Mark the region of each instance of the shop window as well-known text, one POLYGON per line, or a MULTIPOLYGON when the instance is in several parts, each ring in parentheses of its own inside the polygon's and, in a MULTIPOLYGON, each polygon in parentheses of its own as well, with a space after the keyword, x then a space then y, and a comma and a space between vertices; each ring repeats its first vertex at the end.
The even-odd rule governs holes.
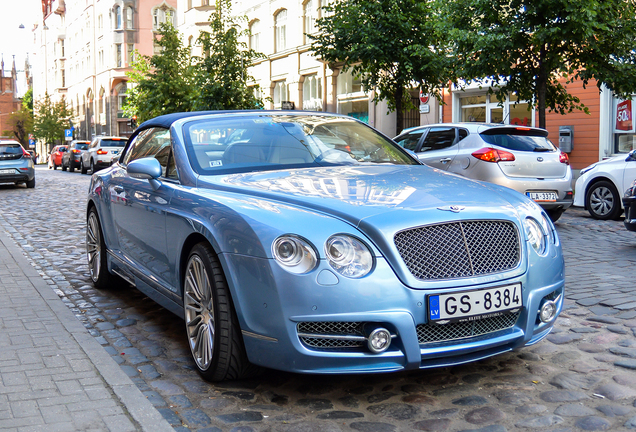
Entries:
POLYGON ((280 109, 282 105, 281 102, 284 101, 288 101, 288 87, 285 81, 279 81, 275 83, 273 96, 274 106, 275 109, 280 109))
POLYGON ((321 111, 323 106, 322 95, 322 79, 316 74, 306 76, 303 82, 303 110, 316 111, 321 111))
POLYGON ((532 111, 528 111, 528 103, 523 101, 518 103, 516 95, 512 95, 501 103, 493 95, 481 94, 468 94, 459 94, 458 100, 461 112, 460 117, 460 121, 465 122, 479 122, 509 124, 529 126, 532 126, 532 111))

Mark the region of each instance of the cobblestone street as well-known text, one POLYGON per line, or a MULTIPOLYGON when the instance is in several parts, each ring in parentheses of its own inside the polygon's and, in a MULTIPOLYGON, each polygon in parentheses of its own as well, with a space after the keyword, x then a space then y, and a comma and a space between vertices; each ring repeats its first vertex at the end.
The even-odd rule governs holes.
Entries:
POLYGON ((183 321, 126 284, 103 292, 92 288, 84 254, 85 207, 89 176, 45 169, 42 165, 37 168, 35 189, 0 185, 0 226, 18 245, 44 279, 104 348, 104 355, 110 355, 176 431, 317 431, 480 431, 498 432, 522 430, 559 431, 636 430, 636 286, 631 270, 636 264, 636 233, 628 232, 621 221, 595 221, 582 209, 569 209, 556 224, 566 260, 566 305, 551 336, 534 346, 463 366, 384 375, 308 376, 266 370, 262 376, 248 381, 208 384, 195 372, 186 341, 183 321))

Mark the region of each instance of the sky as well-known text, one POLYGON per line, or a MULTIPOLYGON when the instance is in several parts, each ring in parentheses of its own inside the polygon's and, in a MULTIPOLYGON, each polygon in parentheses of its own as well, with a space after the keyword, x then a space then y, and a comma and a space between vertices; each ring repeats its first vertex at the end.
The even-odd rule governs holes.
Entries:
MULTIPOLYGON (((0 52, 4 60, 6 71, 10 71, 14 54, 16 61, 16 66, 19 72, 24 70, 24 62, 28 52, 30 57, 34 61, 35 48, 33 44, 33 34, 32 29, 36 23, 42 24, 41 0, 0 0, 0 52), (21 24, 26 28, 23 29, 18 28, 21 24)), ((18 82, 18 91, 21 95, 26 89, 18 82)))

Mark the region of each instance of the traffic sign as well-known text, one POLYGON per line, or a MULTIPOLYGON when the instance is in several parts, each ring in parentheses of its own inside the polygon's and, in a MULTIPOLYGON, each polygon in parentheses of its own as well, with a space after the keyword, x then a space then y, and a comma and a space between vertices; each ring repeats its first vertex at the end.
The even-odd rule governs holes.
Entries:
POLYGON ((73 130, 71 129, 65 129, 65 140, 68 141, 72 140, 73 138, 73 130))

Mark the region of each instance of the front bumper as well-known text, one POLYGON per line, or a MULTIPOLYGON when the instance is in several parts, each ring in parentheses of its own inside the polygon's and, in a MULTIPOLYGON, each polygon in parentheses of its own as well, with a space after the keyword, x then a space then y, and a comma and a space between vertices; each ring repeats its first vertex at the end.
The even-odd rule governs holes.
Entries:
POLYGON ((224 267, 234 269, 225 274, 231 275, 230 284, 249 360, 261 366, 293 372, 331 374, 385 372, 455 365, 478 360, 538 342, 550 332, 555 320, 542 324, 538 318, 538 311, 544 299, 557 299, 558 316, 563 306, 564 289, 563 260, 560 249, 553 246, 551 253, 552 262, 561 264, 530 271, 509 280, 476 284, 468 289, 490 288, 518 282, 522 284, 523 307, 508 325, 495 326, 493 330, 466 336, 447 323, 442 333, 451 335, 429 343, 423 336, 429 326, 441 327, 442 325, 429 323, 426 312, 426 295, 467 290, 454 288, 451 280, 445 289, 426 290, 409 288, 399 281, 390 267, 383 259, 378 259, 374 270, 369 276, 359 280, 347 279, 332 272, 326 263, 321 262, 318 268, 307 275, 292 275, 284 271, 272 260, 228 254, 220 254, 224 267), (388 350, 379 354, 372 353, 364 343, 357 346, 324 346, 307 337, 305 322, 320 329, 352 323, 368 328, 382 327, 390 331, 394 337, 388 350), (251 287, 248 291, 235 287, 251 287))

